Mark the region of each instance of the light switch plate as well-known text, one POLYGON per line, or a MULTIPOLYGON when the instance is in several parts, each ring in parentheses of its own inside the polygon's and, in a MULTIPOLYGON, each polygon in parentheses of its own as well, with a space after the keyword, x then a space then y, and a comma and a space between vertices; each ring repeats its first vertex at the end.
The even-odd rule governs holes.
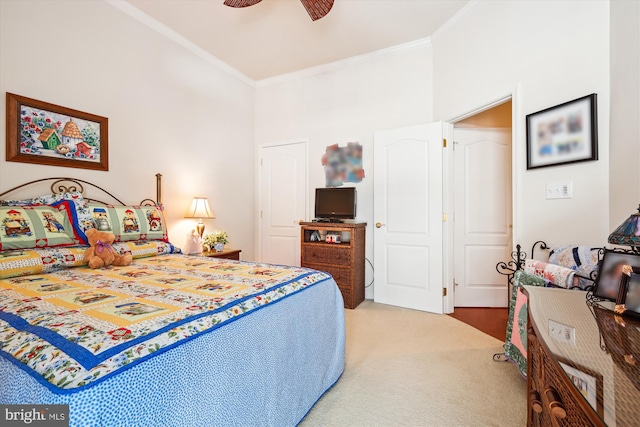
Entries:
POLYGON ((573 183, 570 181, 566 182, 560 183, 551 183, 546 185, 546 199, 564 199, 573 198, 573 183))
POLYGON ((575 327, 569 326, 553 320, 549 318, 549 335, 557 341, 570 344, 573 346, 576 346, 576 332, 575 327))

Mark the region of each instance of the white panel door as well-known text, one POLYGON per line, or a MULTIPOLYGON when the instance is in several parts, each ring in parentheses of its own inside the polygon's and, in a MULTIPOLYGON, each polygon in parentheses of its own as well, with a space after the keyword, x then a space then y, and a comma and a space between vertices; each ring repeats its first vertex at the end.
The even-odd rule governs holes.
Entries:
POLYGON ((465 129, 455 128, 454 133, 454 257, 455 307, 506 307, 508 302, 507 287, 504 277, 497 273, 494 265, 501 260, 508 259, 512 249, 511 129, 465 129))
POLYGON ((306 154, 306 142, 260 148, 260 195, 260 217, 259 260, 268 263, 300 266, 300 228, 299 221, 306 219, 306 167, 307 163, 306 154))
POLYGON ((376 132, 374 136, 374 265, 374 298, 376 302, 437 313, 443 313, 443 127, 442 123, 435 123, 376 132))

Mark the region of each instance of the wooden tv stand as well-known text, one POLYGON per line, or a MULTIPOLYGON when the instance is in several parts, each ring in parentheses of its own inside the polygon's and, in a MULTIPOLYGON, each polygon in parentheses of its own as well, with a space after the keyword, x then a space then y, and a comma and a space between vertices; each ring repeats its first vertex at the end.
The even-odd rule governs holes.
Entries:
POLYGON ((301 266, 327 272, 332 275, 340 290, 344 300, 344 306, 351 309, 355 308, 364 300, 365 262, 365 239, 366 223, 301 222, 301 266), (331 233, 340 235, 341 243, 327 243, 324 239, 326 235, 331 233), (312 240, 320 235, 322 240, 312 240))

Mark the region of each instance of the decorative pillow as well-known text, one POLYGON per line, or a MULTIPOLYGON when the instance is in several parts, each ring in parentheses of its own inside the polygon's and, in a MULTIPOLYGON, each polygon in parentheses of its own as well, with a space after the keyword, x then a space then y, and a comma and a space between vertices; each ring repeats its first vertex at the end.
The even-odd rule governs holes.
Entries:
POLYGON ((524 272, 520 270, 515 273, 509 306, 509 310, 506 335, 504 348, 506 357, 513 362, 518 368, 521 374, 526 377, 527 365, 527 297, 522 293, 521 289, 523 285, 532 286, 546 286, 545 280, 539 277, 524 272))
POLYGON ((50 206, 6 206, 0 207, 0 250, 11 250, 75 245, 82 243, 81 239, 74 234, 72 223, 75 211, 70 201, 64 200, 50 206))
MULTIPOLYGON (((163 215, 161 206, 120 206, 104 205, 89 203, 88 208, 93 218, 93 223, 91 226, 96 228, 101 231, 107 231, 116 235, 116 242, 146 240, 160 240, 168 242, 166 223, 163 215)), ((80 224, 84 231, 92 227, 85 227, 85 224, 80 224)))
POLYGON ((70 201, 75 209, 74 221, 73 225, 75 234, 80 238, 82 244, 88 244, 88 241, 84 233, 84 229, 91 227, 92 221, 92 216, 87 206, 88 202, 83 197, 82 192, 67 192, 65 193, 44 195, 26 199, 16 200, 0 200, 0 206, 30 206, 51 205, 64 200, 70 201), (83 228, 80 224, 88 224, 83 228))

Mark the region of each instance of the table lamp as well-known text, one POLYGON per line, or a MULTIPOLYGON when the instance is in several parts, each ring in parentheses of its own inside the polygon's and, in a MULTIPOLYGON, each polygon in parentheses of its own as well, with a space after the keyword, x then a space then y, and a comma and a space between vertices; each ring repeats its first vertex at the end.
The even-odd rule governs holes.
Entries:
POLYGON ((196 226, 196 229, 200 236, 202 237, 205 227, 202 219, 215 219, 209 205, 208 201, 206 197, 194 197, 191 205, 189 209, 185 215, 185 218, 197 218, 198 222, 196 226))
POLYGON ((634 213, 627 219, 616 229, 611 234, 608 239, 608 242, 613 244, 627 246, 631 246, 635 252, 640 252, 640 206, 638 212, 634 213))

